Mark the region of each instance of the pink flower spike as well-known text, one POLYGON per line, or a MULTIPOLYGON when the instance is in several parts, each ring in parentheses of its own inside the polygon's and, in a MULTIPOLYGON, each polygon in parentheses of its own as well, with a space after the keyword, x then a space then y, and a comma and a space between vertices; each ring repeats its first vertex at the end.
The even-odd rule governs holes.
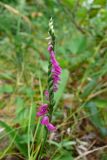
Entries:
POLYGON ((50 124, 46 125, 47 128, 50 132, 55 131, 56 131, 56 128, 53 124, 49 123, 50 124))
POLYGON ((49 120, 48 116, 44 116, 41 121, 42 126, 43 125, 47 125, 46 126, 49 124, 49 120))

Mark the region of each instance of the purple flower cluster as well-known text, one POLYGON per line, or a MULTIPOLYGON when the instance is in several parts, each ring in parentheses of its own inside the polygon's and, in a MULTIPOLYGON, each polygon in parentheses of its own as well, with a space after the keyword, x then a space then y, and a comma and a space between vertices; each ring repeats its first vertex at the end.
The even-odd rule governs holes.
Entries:
POLYGON ((57 61, 55 57, 55 53, 54 53, 52 45, 49 45, 48 50, 50 54, 50 60, 52 64, 52 68, 51 73, 52 71, 53 85, 53 89, 55 93, 58 89, 58 86, 60 79, 61 72, 62 70, 57 61))
MULTIPOLYGON (((57 61, 55 57, 55 53, 54 53, 52 45, 49 45, 48 50, 50 54, 50 61, 52 65, 51 71, 52 75, 53 83, 53 90, 55 93, 58 89, 58 85, 60 80, 60 75, 62 70, 57 61)), ((46 104, 44 104, 40 106, 38 110, 37 115, 38 117, 42 116, 41 124, 46 126, 49 131, 55 131, 56 129, 56 127, 52 124, 49 122, 49 118, 46 114, 48 113, 48 105, 46 104)), ((49 93, 47 89, 44 93, 46 97, 47 100, 49 100, 49 93)))
POLYGON ((41 124, 46 126, 49 131, 55 131, 56 129, 56 128, 53 124, 49 123, 49 117, 45 115, 48 113, 48 105, 46 104, 42 104, 44 105, 41 105, 38 109, 37 115, 38 117, 43 116, 41 122, 41 124))

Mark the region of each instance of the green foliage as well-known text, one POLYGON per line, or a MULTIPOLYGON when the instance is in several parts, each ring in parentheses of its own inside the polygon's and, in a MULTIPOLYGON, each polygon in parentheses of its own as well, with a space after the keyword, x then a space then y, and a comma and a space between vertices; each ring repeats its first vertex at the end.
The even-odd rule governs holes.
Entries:
POLYGON ((66 151, 62 151, 61 155, 60 155, 53 159, 54 160, 54 159, 57 160, 73 160, 73 159, 72 155, 68 152, 66 151))
MULTIPOLYGON (((82 0, 23 0, 1 0, 0 3, 0 120, 0 127, 5 128, 4 133, 5 131, 4 137, 9 136, 11 145, 14 143, 12 147, 18 150, 19 154, 26 157, 30 160, 35 160, 40 152, 45 130, 39 124, 40 120, 36 119, 36 108, 43 100, 43 92, 46 88, 48 62, 49 56, 47 50, 47 42, 46 38, 48 37, 48 22, 50 17, 52 16, 54 20, 56 39, 56 46, 55 48, 56 56, 63 70, 60 84, 59 85, 59 90, 55 95, 56 104, 53 118, 58 129, 56 133, 52 135, 52 141, 47 142, 42 157, 53 157, 53 160, 72 160, 78 153, 76 149, 77 145, 73 148, 71 143, 73 139, 81 138, 81 135, 85 136, 85 130, 80 134, 80 122, 83 127, 85 123, 78 119, 83 119, 83 113, 95 129, 103 138, 107 136, 107 61, 107 21, 107 2, 104 0, 96 0, 92 1, 82 0), (66 136, 70 139, 66 141, 66 136), (66 99, 66 97, 70 97, 70 99, 66 99), (42 83, 41 87, 40 76, 42 83)), ((101 158, 106 160, 106 154, 101 158)), ((6 154, 10 154, 10 150, 8 150, 6 154)), ((2 139, 1 134, 0 137, 2 139)))
MULTIPOLYGON (((86 106, 87 110, 88 109, 90 117, 90 119, 92 122, 99 130, 103 136, 107 136, 107 130, 106 126, 107 124, 104 123, 107 122, 103 120, 105 119, 102 119, 100 115, 102 113, 100 112, 99 111, 97 106, 98 102, 98 100, 96 104, 94 101, 93 101, 89 102, 86 106)), ((106 117, 107 119, 107 114, 106 117)), ((106 103, 107 105, 107 102, 106 103)))
POLYGON ((1 86, 0 91, 0 93, 12 93, 13 91, 13 87, 10 85, 6 84, 6 85, 1 86))
POLYGON ((22 143, 21 136, 19 136, 16 130, 6 124, 5 122, 1 121, 0 122, 0 126, 5 128, 5 129, 11 140, 14 139, 14 142, 17 147, 22 154, 23 155, 26 157, 27 157, 27 149, 26 145, 22 143))
POLYGON ((62 95, 64 92, 65 87, 66 87, 69 75, 69 74, 68 70, 63 70, 62 73, 61 78, 61 82, 59 86, 58 92, 55 93, 55 108, 54 108, 55 110, 57 106, 61 97, 62 97, 62 95))

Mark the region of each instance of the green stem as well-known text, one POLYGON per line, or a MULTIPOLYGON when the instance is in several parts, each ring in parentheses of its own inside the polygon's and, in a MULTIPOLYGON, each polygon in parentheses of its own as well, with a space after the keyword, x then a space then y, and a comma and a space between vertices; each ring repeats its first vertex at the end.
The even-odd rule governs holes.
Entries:
POLYGON ((29 116, 28 127, 28 157, 30 160, 30 151, 31 151, 30 147, 30 143, 31 131, 31 120, 32 112, 33 106, 32 108, 33 99, 31 97, 31 104, 29 116))
POLYGON ((52 68, 52 65, 50 61, 49 65, 48 76, 48 84, 49 98, 49 117, 51 122, 52 116, 52 115, 54 104, 54 98, 53 85, 53 81, 51 72, 52 68))
MULTIPOLYGON (((49 99, 49 119, 50 123, 52 119, 53 108, 55 104, 54 99, 53 83, 52 72, 51 73, 52 68, 52 64, 50 60, 49 59, 48 74, 48 85, 49 99)), ((51 17, 49 24, 49 33, 51 38, 51 42, 50 42, 53 48, 54 51, 55 42, 55 38, 53 26, 53 21, 51 17)), ((44 147, 45 146, 48 134, 48 130, 46 127, 45 133, 44 140, 41 148, 40 151, 39 155, 38 160, 40 160, 44 147)))
POLYGON ((46 127, 45 129, 45 134, 43 143, 41 148, 39 154, 38 160, 42 159, 41 158, 41 157, 44 147, 45 146, 48 134, 48 131, 46 127))

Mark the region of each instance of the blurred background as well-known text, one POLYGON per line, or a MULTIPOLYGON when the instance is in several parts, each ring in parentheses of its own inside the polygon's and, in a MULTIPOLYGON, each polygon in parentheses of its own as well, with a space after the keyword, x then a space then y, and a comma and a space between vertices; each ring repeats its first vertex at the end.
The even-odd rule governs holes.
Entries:
POLYGON ((21 155, 19 159, 23 159, 23 152, 19 146, 27 143, 27 127, 29 119, 29 110, 32 102, 33 110, 31 120, 31 125, 37 126, 38 121, 35 117, 36 113, 36 108, 43 100, 43 91, 46 89, 49 54, 47 50, 48 42, 47 38, 48 36, 48 25, 50 17, 53 17, 56 40, 55 53, 56 51, 56 57, 63 70, 59 90, 55 96, 56 103, 53 121, 56 125, 58 129, 57 132, 49 135, 45 156, 49 159, 54 160, 70 160, 74 159, 76 160, 80 159, 84 160, 83 153, 86 153, 85 160, 107 160, 107 150, 102 148, 107 145, 107 0, 0 0, 0 159, 4 159, 8 160, 12 158, 13 153, 17 155, 21 155), (19 136, 18 140, 9 132, 13 133, 12 128, 16 129, 19 136), (86 154, 90 149, 92 154, 86 154), (97 149, 96 153, 93 149, 97 149))

